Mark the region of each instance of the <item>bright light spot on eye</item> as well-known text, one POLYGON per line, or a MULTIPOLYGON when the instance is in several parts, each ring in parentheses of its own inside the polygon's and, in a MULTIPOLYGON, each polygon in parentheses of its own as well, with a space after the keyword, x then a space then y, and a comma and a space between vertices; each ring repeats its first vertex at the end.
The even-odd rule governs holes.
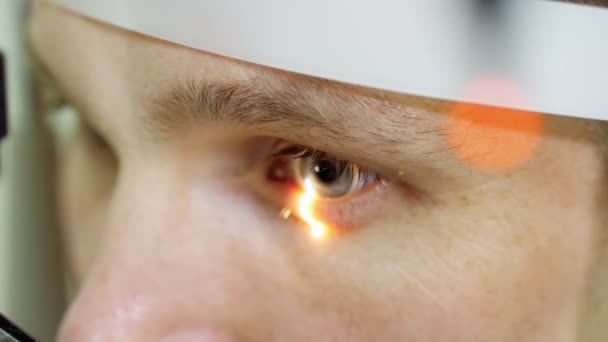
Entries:
POLYGON ((317 194, 310 179, 304 179, 304 192, 299 196, 298 203, 298 217, 309 225, 309 232, 311 237, 315 239, 319 239, 323 237, 327 234, 327 227, 324 223, 317 219, 315 217, 312 211, 315 202, 317 198, 317 194))

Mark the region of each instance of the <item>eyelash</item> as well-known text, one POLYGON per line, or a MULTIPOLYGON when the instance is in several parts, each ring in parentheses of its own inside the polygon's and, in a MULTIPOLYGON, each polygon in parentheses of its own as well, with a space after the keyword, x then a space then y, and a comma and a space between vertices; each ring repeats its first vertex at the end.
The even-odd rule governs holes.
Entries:
MULTIPOLYGON (((336 165, 338 173, 345 172, 352 172, 351 166, 356 164, 349 161, 337 158, 325 152, 313 149, 306 146, 296 144, 284 148, 273 154, 273 157, 282 158, 288 160, 292 160, 310 158, 312 163, 316 163, 322 161, 329 161, 336 165)), ((357 166, 360 170, 357 174, 357 184, 363 184, 381 180, 378 174, 368 169, 357 166)), ((359 185, 355 190, 360 190, 359 185)))

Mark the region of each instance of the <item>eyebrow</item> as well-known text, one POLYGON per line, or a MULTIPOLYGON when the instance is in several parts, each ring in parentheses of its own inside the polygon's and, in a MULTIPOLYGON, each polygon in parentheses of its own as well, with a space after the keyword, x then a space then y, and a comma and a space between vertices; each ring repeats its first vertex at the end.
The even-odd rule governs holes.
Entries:
MULTIPOLYGON (((208 124, 224 124, 242 127, 247 126, 256 126, 271 129, 289 129, 294 135, 299 129, 310 128, 322 129, 326 134, 348 141, 349 136, 345 129, 345 123, 349 122, 351 127, 358 129, 367 129, 368 133, 380 138, 385 136, 381 131, 387 127, 396 127, 403 124, 404 119, 419 119, 416 115, 409 116, 406 110, 392 101, 371 93, 370 89, 329 80, 252 65, 246 67, 256 69, 254 78, 235 80, 211 80, 204 78, 186 77, 164 86, 156 93, 146 97, 143 102, 147 107, 144 114, 140 117, 144 133, 153 138, 167 138, 178 135, 195 126, 202 126, 208 124), (378 125, 371 125, 364 116, 371 113, 385 119, 394 118, 389 126, 378 124, 384 120, 375 120, 378 125), (351 114, 360 111, 358 115, 351 114)), ((68 96, 37 52, 29 33, 26 42, 26 51, 36 78, 62 92, 64 96, 68 96)), ((425 98, 405 95, 400 95, 409 100, 416 99, 424 106, 425 98)), ((68 98, 73 105, 77 105, 74 99, 68 98)), ((80 110, 83 115, 89 114, 87 110, 80 110)), ((90 122, 97 122, 89 118, 90 122)))
POLYGON ((292 132, 312 128, 322 131, 327 135, 344 140, 354 140, 370 135, 386 143, 403 142, 403 130, 407 127, 411 136, 413 126, 419 126, 422 117, 419 108, 438 105, 433 100, 411 96, 402 95, 409 100, 407 106, 383 97, 382 92, 328 80, 275 70, 266 71, 262 70, 253 78, 233 81, 198 79, 191 77, 177 81, 155 96, 142 120, 146 131, 156 136, 177 134, 190 127, 203 124, 216 123, 228 124, 236 126, 256 126, 271 129, 288 129, 292 132), (411 102, 416 102, 416 106, 412 106, 411 102))
MULTIPOLYGON (((247 63, 247 68, 254 76, 247 79, 211 79, 203 77, 186 76, 151 89, 154 93, 147 93, 140 99, 145 111, 137 111, 142 134, 154 140, 164 140, 181 135, 198 126, 203 127, 210 124, 227 125, 242 128, 260 128, 261 132, 295 142, 306 141, 306 145, 317 148, 339 147, 340 153, 349 153, 353 156, 361 157, 366 156, 369 161, 376 160, 379 152, 394 156, 399 155, 398 145, 408 144, 415 152, 425 154, 426 146, 430 149, 445 138, 440 133, 442 124, 437 123, 438 114, 444 110, 445 103, 436 99, 405 94, 398 94, 255 65, 247 63)), ((52 83, 95 129, 107 133, 107 129, 98 118, 86 116, 93 112, 86 109, 86 104, 70 96, 57 81, 33 46, 32 41, 28 38, 28 51, 36 73, 42 80, 52 83)))
POLYGON ((293 86, 288 91, 275 89, 259 78, 236 81, 212 81, 204 79, 189 78, 178 82, 155 98, 149 111, 152 115, 145 119, 146 127, 152 132, 167 132, 179 130, 194 124, 216 123, 221 122, 226 124, 256 126, 285 121, 289 121, 290 125, 305 126, 328 126, 327 116, 323 115, 318 108, 314 108, 296 99, 300 96, 293 86))

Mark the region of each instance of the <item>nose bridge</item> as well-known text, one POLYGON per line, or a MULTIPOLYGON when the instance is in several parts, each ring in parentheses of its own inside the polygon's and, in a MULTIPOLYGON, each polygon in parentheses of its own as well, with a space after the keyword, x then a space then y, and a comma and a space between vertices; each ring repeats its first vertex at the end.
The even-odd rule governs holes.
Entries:
MULTIPOLYGON (((92 270, 68 316, 64 326, 64 336, 74 336, 65 340, 94 341, 93 334, 104 337, 99 340, 153 340, 166 329, 179 322, 207 323, 216 319, 219 312, 218 308, 249 291, 246 281, 234 278, 246 273, 247 246, 234 240, 233 229, 226 227, 238 225, 235 220, 230 219, 223 203, 230 200, 213 189, 218 187, 209 183, 207 190, 201 189, 194 191, 187 185, 160 177, 145 180, 141 176, 138 180, 130 179, 120 183, 115 194, 102 244, 92 270), (201 309, 209 313, 214 312, 215 317, 201 315, 201 309), (189 297, 195 292, 205 296, 196 298, 189 297)), ((231 200, 230 206, 240 205, 231 200)))
POLYGON ((225 239, 227 229, 219 229, 219 225, 231 225, 228 219, 230 207, 238 205, 230 195, 226 181, 210 174, 195 174, 191 171, 181 169, 177 166, 161 166, 159 162, 126 167, 118 181, 111 205, 105 231, 107 247, 115 250, 114 252, 131 250, 134 243, 162 256, 162 247, 171 244, 178 244, 183 248, 204 237, 206 241, 211 240, 225 239))

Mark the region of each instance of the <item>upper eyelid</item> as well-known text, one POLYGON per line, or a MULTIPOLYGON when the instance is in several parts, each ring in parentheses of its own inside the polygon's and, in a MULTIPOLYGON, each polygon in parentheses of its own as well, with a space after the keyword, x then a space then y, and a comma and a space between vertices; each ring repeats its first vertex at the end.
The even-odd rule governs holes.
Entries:
POLYGON ((359 165, 357 162, 348 160, 344 158, 340 158, 332 154, 314 148, 299 144, 293 144, 274 153, 273 156, 278 157, 303 158, 311 157, 315 157, 315 160, 324 159, 331 160, 337 162, 344 162, 351 163, 359 165))
POLYGON ((290 156, 294 157, 296 156, 301 157, 305 157, 307 153, 309 153, 314 149, 298 144, 293 144, 281 149, 273 154, 273 156, 277 157, 286 156, 290 156))
MULTIPOLYGON (((404 188, 413 189, 414 185, 409 183, 408 179, 400 169, 384 167, 375 167, 363 162, 360 162, 352 158, 343 158, 332 152, 326 152, 322 150, 301 144, 288 142, 284 140, 279 142, 291 144, 288 147, 292 146, 309 150, 312 154, 316 151, 336 159, 351 163, 356 164, 362 172, 359 174, 363 175, 368 174, 385 182, 397 185, 404 188)), ((420 192, 418 188, 416 192, 420 192)), ((283 156, 287 158, 290 156, 283 156)))
MULTIPOLYGON (((359 170, 359 177, 367 179, 369 175, 373 175, 374 178, 385 178, 382 174, 371 168, 354 161, 338 157, 329 153, 306 146, 299 144, 293 144, 274 153, 272 157, 303 158, 314 157, 314 160, 327 159, 340 163, 340 169, 344 169, 349 164, 354 164, 359 170)), ((392 177, 385 177, 388 179, 392 177)))

